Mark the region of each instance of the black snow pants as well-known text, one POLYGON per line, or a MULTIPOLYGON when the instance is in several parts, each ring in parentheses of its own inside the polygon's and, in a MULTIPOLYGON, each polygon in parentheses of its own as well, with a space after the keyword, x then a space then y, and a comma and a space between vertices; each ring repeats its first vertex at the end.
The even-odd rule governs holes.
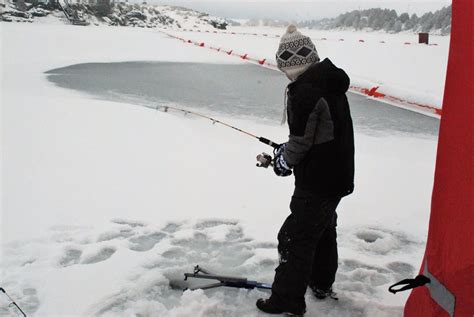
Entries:
POLYGON ((278 251, 280 255, 280 262, 277 268, 272 288, 272 293, 270 300, 275 306, 297 312, 306 307, 304 297, 308 285, 327 290, 334 282, 338 264, 338 258, 336 236, 337 219, 336 208, 340 201, 341 197, 321 197, 306 191, 295 189, 290 205, 291 214, 287 217, 278 234, 278 251))

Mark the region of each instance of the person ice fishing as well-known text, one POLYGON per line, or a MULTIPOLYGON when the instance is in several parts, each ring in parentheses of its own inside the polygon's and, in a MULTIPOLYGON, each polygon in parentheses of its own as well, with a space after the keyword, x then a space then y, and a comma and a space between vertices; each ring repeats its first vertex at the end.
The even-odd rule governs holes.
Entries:
POLYGON ((284 222, 278 234, 278 250, 280 258, 273 282, 271 296, 267 299, 259 299, 256 304, 261 311, 272 314, 304 315, 306 311, 305 296, 308 285, 317 298, 335 297, 332 288, 338 266, 338 257, 336 237, 336 227, 337 219, 336 208, 343 197, 352 193, 354 188, 354 143, 353 126, 348 101, 345 94, 349 87, 349 78, 343 70, 337 67, 327 58, 321 62, 315 46, 310 38, 300 33, 294 25, 290 25, 282 37, 276 56, 278 67, 291 81, 285 92, 285 101, 284 122, 288 117, 289 133, 289 140, 274 150, 273 166, 274 172, 279 176, 288 176, 294 173, 295 179, 295 187, 290 206, 291 213, 284 222))

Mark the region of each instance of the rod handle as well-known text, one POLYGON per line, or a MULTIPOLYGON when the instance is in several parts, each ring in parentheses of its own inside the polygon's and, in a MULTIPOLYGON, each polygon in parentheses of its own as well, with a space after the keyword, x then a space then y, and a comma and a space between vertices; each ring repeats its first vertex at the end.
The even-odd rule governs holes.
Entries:
POLYGON ((268 139, 263 137, 259 137, 258 140, 263 143, 269 145, 274 148, 277 148, 281 145, 279 144, 274 142, 268 139))

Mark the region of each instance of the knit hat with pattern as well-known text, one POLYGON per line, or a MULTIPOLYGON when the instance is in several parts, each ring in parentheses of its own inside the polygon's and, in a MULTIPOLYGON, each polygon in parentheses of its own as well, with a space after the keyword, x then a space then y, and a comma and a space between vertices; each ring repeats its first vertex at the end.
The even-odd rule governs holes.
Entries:
POLYGON ((293 81, 313 64, 320 60, 315 46, 310 38, 300 33, 297 29, 295 25, 292 24, 288 26, 286 33, 282 35, 279 47, 276 56, 277 64, 279 69, 286 74, 289 79, 293 81))

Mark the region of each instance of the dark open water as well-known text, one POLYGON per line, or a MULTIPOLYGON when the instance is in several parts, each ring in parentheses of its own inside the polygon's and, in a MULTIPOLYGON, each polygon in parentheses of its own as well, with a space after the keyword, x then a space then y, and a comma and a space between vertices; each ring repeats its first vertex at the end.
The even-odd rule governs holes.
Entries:
MULTIPOLYGON (((258 120, 268 120, 279 122, 282 115, 284 90, 289 80, 279 72, 252 65, 231 65, 188 63, 154 62, 123 62, 121 63, 95 63, 79 64, 52 70, 47 72, 48 79, 59 86, 88 93, 100 98, 117 101, 130 102, 149 107, 166 104, 174 104, 195 109, 203 113, 221 113, 227 115, 242 117, 252 117, 258 120)), ((439 120, 434 118, 392 106, 349 92, 348 96, 356 130, 377 134, 405 133, 436 137, 439 129, 439 120)))

